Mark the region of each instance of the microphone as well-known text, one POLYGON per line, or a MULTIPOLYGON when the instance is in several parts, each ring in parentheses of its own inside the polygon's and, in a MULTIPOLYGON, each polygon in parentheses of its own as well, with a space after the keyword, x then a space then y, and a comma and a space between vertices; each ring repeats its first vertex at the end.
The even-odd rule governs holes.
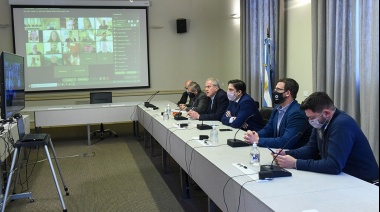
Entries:
POLYGON ((174 115, 174 119, 177 120, 188 120, 188 118, 183 116, 182 117, 182 112, 178 112, 178 113, 174 115))
POLYGON ((158 91, 156 92, 150 97, 148 99, 145 103, 149 103, 153 98, 153 97, 159 93, 161 91, 158 91))
POLYGON ((159 93, 159 91, 158 91, 156 92, 151 96, 147 99, 148 100, 144 102, 144 106, 148 108, 150 107, 154 109, 158 109, 158 107, 154 106, 156 105, 150 104, 150 102, 153 98, 153 97, 159 93))
MULTIPOLYGON (((202 130, 212 129, 212 126, 205 124, 203 124, 203 119, 201 124, 197 124, 197 129, 202 130)), ((207 107, 207 109, 205 113, 203 114, 207 114, 209 110, 209 107, 207 107)))
POLYGON ((197 124, 197 129, 202 130, 212 129, 212 126, 205 124, 203 124, 203 120, 202 119, 202 124, 197 124))
POLYGON ((241 130, 241 127, 245 124, 246 124, 247 121, 254 116, 256 115, 254 114, 253 114, 246 118, 246 119, 240 127, 236 132, 234 136, 234 139, 227 139, 227 144, 232 147, 240 147, 247 146, 252 145, 241 140, 237 139, 236 138, 237 133, 241 130))
POLYGON ((302 132, 298 132, 298 133, 291 138, 290 138, 273 159, 271 163, 271 165, 262 165, 260 166, 259 179, 272 178, 279 177, 283 177, 292 176, 292 173, 281 167, 273 165, 273 163, 278 156, 289 143, 297 137, 302 136, 303 133, 302 132))

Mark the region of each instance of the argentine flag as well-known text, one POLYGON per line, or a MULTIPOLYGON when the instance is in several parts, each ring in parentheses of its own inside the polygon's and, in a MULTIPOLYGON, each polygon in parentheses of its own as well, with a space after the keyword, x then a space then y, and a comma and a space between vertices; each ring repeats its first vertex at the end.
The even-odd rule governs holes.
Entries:
POLYGON ((271 40, 268 36, 264 41, 265 48, 264 49, 265 60, 264 67, 263 87, 263 95, 262 93, 263 99, 263 106, 266 107, 272 107, 272 88, 270 76, 271 70, 271 65, 270 46, 270 42, 271 40))

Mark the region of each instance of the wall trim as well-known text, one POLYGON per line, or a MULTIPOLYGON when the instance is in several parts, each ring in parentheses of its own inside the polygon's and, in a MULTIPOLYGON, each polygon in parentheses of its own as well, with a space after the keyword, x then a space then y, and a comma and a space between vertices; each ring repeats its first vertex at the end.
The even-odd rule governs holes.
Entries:
MULTIPOLYGON (((65 93, 59 94, 61 93, 48 94, 44 93, 40 93, 36 94, 26 93, 25 97, 26 101, 40 101, 49 100, 76 99, 74 100, 81 99, 88 99, 89 97, 89 92, 84 92, 80 93, 72 94, 65 93)), ((141 96, 149 96, 158 91, 150 91, 124 92, 118 92, 112 91, 112 96, 115 97, 120 97, 141 96)), ((164 90, 166 91, 161 91, 156 95, 163 95, 182 94, 184 90, 164 90)))

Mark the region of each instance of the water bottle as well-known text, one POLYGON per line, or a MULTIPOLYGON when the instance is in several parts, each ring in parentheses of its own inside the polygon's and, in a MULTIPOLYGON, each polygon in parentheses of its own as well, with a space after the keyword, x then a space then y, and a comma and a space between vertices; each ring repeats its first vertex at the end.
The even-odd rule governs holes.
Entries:
POLYGON ((213 124, 212 129, 210 133, 210 141, 213 143, 217 143, 218 141, 218 132, 215 125, 214 126, 213 124))
POLYGON ((169 113, 167 108, 165 108, 165 110, 163 114, 163 120, 166 121, 164 120, 169 120, 169 113))
POLYGON ((250 152, 250 164, 256 167, 259 167, 260 165, 260 152, 257 147, 257 144, 255 143, 253 143, 252 148, 250 152))
POLYGON ((171 114, 171 111, 170 104, 167 104, 167 105, 166 109, 169 115, 171 114))

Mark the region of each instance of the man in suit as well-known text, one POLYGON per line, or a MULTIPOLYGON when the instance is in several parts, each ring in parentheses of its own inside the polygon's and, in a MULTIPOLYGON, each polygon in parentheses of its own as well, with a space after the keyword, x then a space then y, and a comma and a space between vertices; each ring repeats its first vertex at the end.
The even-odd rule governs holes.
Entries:
POLYGON ((254 101, 246 92, 246 85, 243 81, 235 79, 237 80, 230 80, 228 83, 228 88, 227 95, 229 100, 229 104, 227 110, 223 116, 221 120, 224 125, 230 126, 234 128, 241 128, 245 130, 261 130, 264 126, 264 122, 254 101))
POLYGON ((311 134, 312 126, 308 123, 308 119, 304 111, 300 110, 300 104, 295 100, 299 89, 299 85, 294 79, 288 78, 284 78, 279 80, 272 94, 273 102, 279 105, 273 109, 270 119, 264 128, 258 132, 254 131, 247 131, 244 137, 244 140, 249 143, 257 142, 260 147, 282 148, 292 149, 304 146, 308 141, 311 134), (289 141, 290 141, 285 147, 284 145, 289 141))
POLYGON ((73 33, 74 32, 70 31, 68 33, 68 39, 67 37, 65 41, 68 42, 76 42, 77 41, 75 37, 74 38, 73 33))
POLYGON ((363 180, 370 182, 379 179, 379 168, 368 141, 366 137, 354 119, 344 112, 335 107, 333 100, 324 92, 316 92, 312 94, 301 103, 300 109, 305 111, 307 117, 310 124, 313 128, 309 142, 304 146, 295 150, 283 151, 275 159, 279 167, 330 174, 339 174, 343 172, 363 180))
POLYGON ((60 53, 59 49, 58 48, 58 44, 56 43, 50 43, 50 50, 45 53, 48 54, 55 54, 60 53))
POLYGON ((187 89, 188 89, 189 85, 192 81, 193 80, 187 80, 185 83, 184 89, 185 87, 185 91, 182 95, 181 98, 178 102, 177 105, 180 106, 182 104, 186 104, 187 102, 187 100, 189 96, 187 89))
POLYGON ((39 51, 38 50, 37 44, 33 44, 32 49, 32 51, 28 54, 31 55, 40 55, 43 54, 39 51))
POLYGON ((180 109, 183 110, 189 111, 191 110, 195 111, 199 113, 205 113, 207 109, 208 101, 207 95, 203 92, 202 91, 198 83, 194 82, 191 82, 189 85, 188 89, 190 100, 189 104, 184 105, 180 105, 180 109))
POLYGON ((216 120, 220 121, 222 117, 228 106, 229 100, 228 102, 227 94, 224 90, 220 88, 218 80, 213 78, 209 78, 206 80, 205 87, 205 92, 208 98, 208 105, 207 109, 205 113, 199 113, 195 111, 189 111, 188 115, 193 119, 206 120, 216 120))

